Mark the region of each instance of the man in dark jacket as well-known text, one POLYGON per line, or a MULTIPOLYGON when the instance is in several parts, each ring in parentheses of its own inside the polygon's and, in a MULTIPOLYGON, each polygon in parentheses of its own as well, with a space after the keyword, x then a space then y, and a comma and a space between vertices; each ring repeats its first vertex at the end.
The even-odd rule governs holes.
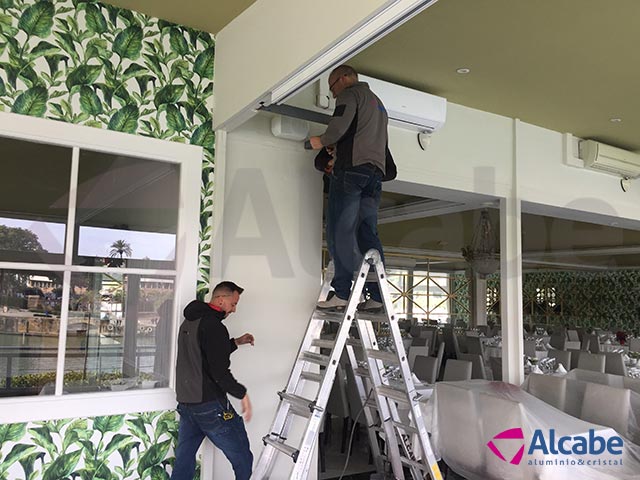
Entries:
POLYGON ((220 449, 231 463, 237 480, 247 480, 251 477, 253 459, 243 420, 235 411, 226 395, 241 399, 242 413, 247 422, 251 417, 251 404, 245 387, 234 378, 230 371, 230 354, 243 344, 254 344, 254 336, 248 333, 236 339, 231 338, 222 320, 235 311, 243 289, 234 283, 226 281, 215 286, 209 303, 193 300, 184 310, 185 319, 179 329, 176 389, 180 418, 178 442, 172 480, 193 480, 195 468, 195 456, 205 436, 220 449))
MULTIPOLYGON (((319 149, 335 144, 335 160, 330 185, 327 236, 332 235, 335 274, 332 284, 336 295, 318 303, 318 308, 345 308, 350 294, 353 272, 357 269, 360 258, 358 251, 362 254, 372 248, 379 251, 384 262, 382 247, 377 230, 377 219, 381 193, 381 181, 385 175, 388 138, 388 118, 386 110, 380 99, 370 90, 368 84, 359 81, 356 71, 348 65, 341 65, 333 70, 329 77, 329 88, 336 101, 335 112, 323 136, 309 138, 312 148, 319 149)), ((362 310, 379 310, 382 306, 381 294, 377 284, 371 282, 367 287, 369 298, 358 307, 362 310)))

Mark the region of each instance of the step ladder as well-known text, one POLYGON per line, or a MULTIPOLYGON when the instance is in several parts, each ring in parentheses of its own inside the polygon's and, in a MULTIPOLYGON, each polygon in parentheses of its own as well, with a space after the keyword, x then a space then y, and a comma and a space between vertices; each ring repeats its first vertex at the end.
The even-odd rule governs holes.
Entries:
MULTIPOLYGON (((269 433, 263 437, 264 447, 251 479, 264 480, 269 479, 278 454, 283 454, 294 460, 289 479, 302 480, 308 478, 312 456, 342 352, 346 350, 361 400, 376 470, 384 476, 390 467, 394 479, 405 480, 405 467, 414 480, 422 479, 443 480, 431 447, 419 404, 420 397, 416 392, 387 284, 386 275, 379 253, 373 249, 365 254, 345 310, 339 312, 314 309, 286 387, 279 395, 280 401, 269 433), (384 314, 357 312, 358 304, 370 271, 379 285, 384 305, 384 314), (393 344, 393 352, 379 349, 373 326, 374 321, 388 323, 393 344), (306 418, 306 423, 300 445, 296 446, 286 443, 294 416, 306 418), (334 322, 340 325, 334 340, 320 339, 325 322, 334 322), (307 381, 318 385, 316 399, 310 399, 301 395, 307 381), (399 370, 402 381, 393 382, 384 373, 390 365, 399 370), (358 348, 362 349, 366 367, 358 364, 355 352, 358 348), (353 339, 349 333, 355 323, 360 339, 353 339), (380 452, 379 439, 385 439, 386 453, 380 452), (400 417, 401 410, 407 411, 409 420, 400 417), (332 349, 329 355, 320 354, 321 349, 332 349), (318 374, 318 366, 325 367, 318 374)), ((327 274, 320 297, 325 299, 332 274, 327 274)))

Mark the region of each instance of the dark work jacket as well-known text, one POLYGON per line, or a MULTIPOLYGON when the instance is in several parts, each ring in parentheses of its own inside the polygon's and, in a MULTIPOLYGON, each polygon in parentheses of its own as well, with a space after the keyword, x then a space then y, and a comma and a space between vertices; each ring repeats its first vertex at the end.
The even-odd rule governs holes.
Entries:
POLYGON ((332 117, 325 132, 320 138, 323 146, 336 145, 336 162, 334 167, 336 171, 349 169, 360 165, 371 164, 379 168, 384 175, 386 168, 386 148, 388 141, 388 134, 387 130, 388 120, 387 112, 382 102, 369 88, 368 83, 358 82, 343 90, 336 98, 336 106, 332 117))
POLYGON ((246 388, 237 381, 230 372, 230 354, 237 349, 234 339, 230 339, 227 327, 222 323, 225 313, 214 309, 208 304, 194 299, 184 310, 185 319, 179 328, 178 345, 176 388, 177 400, 181 403, 201 403, 213 400, 226 400, 226 393, 240 399, 246 394, 246 388))

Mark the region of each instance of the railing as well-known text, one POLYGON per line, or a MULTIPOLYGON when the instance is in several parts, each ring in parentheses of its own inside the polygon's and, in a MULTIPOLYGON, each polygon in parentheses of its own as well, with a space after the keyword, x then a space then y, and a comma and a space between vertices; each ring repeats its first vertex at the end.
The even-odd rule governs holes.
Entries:
MULTIPOLYGON (((14 364, 20 359, 38 359, 49 358, 53 359, 51 363, 52 368, 46 371, 30 368, 16 372, 16 376, 21 375, 44 373, 54 371, 58 355, 58 347, 22 347, 11 346, 7 347, 0 347, 0 359, 6 359, 5 383, 4 388, 6 390, 14 388, 12 384, 14 364)), ((103 358, 125 358, 123 346, 94 346, 69 349, 65 351, 65 359, 85 359, 82 371, 85 377, 88 372, 103 373, 101 362, 103 358), (88 360, 96 360, 100 362, 99 368, 88 368, 88 360)), ((135 364, 136 371, 141 371, 141 359, 145 357, 153 357, 156 352, 156 345, 136 347, 135 364)))

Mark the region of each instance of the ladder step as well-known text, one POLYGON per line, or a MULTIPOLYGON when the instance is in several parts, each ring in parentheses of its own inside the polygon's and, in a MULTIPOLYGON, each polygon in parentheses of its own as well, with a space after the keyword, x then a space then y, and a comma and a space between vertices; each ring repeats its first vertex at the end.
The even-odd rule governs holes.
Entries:
POLYGON ((277 450, 285 454, 293 459, 294 463, 296 462, 299 454, 299 449, 288 445, 278 440, 272 438, 272 437, 268 435, 262 438, 264 444, 271 446, 277 450))
POLYGON ((330 357, 326 355, 323 355, 311 352, 303 352, 300 357, 302 360, 323 366, 328 366, 330 361, 330 357))
POLYGON ((327 322, 342 323, 344 316, 344 312, 328 311, 319 310, 315 310, 313 315, 313 319, 318 320, 326 321, 327 322))
POLYGON ((397 353, 380 350, 374 349, 367 349, 367 356, 376 359, 384 361, 382 362, 398 365, 400 364, 400 362, 396 354, 397 353))
POLYGON ((348 338, 350 339, 347 339, 346 344, 347 345, 359 348, 362 348, 362 344, 361 340, 352 338, 348 338))
POLYGON ((405 432, 406 433, 412 434, 416 434, 416 436, 419 432, 415 427, 404 424, 399 422, 393 421, 392 420, 392 424, 397 428, 405 432))
POLYGON ((323 376, 322 374, 310 372, 305 371, 301 373, 301 378, 305 380, 320 383, 322 382, 323 376))
POLYGON ((369 372, 368 368, 363 367, 359 367, 354 370, 354 374, 357 376, 362 377, 369 378, 369 372))
POLYGON ((370 321, 373 323, 387 323, 389 320, 386 314, 380 313, 358 312, 357 319, 360 320, 370 321))
POLYGON ((283 400, 303 411, 305 410, 310 413, 316 409, 316 402, 297 395, 291 394, 282 391, 278 392, 278 396, 283 400))
POLYGON ((400 459, 402 463, 408 466, 420 469, 420 470, 427 471, 429 470, 429 467, 421 463, 407 458, 400 455, 400 459))
POLYGON ((377 411, 378 407, 378 406, 376 402, 373 398, 370 398, 365 404, 366 407, 376 409, 377 411))
POLYGON ((329 339, 314 339, 312 342, 312 346, 315 347, 330 349, 334 349, 333 348, 335 344, 335 340, 329 339))
POLYGON ((405 403, 409 403, 409 400, 407 394, 404 390, 397 389, 389 386, 382 385, 382 386, 377 387, 378 394, 385 397, 396 401, 405 403))

